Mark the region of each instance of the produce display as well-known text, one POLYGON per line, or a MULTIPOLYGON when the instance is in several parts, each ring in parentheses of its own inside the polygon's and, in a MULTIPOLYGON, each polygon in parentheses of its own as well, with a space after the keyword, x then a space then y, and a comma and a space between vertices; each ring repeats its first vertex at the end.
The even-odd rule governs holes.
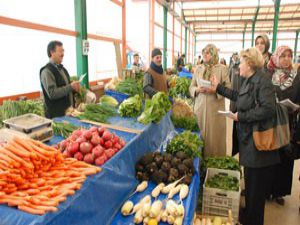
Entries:
MULTIPOLYGON (((152 190, 151 195, 146 195, 140 200, 134 204, 131 200, 127 200, 123 205, 121 209, 121 214, 124 216, 129 216, 134 214, 133 222, 136 224, 140 224, 141 223, 149 225, 150 224, 157 224, 160 222, 164 222, 170 224, 174 224, 179 225, 183 224, 185 213, 185 209, 182 201, 186 198, 189 192, 189 187, 185 184, 179 184, 180 180, 178 180, 166 186, 163 182, 159 184, 152 190), (160 194, 166 196, 166 200, 162 201, 157 198, 160 194), (176 202, 173 198, 177 193, 179 198, 179 202, 176 202)), ((139 192, 140 193, 147 189, 148 183, 144 180, 136 189, 135 193, 139 192)))
POLYGON ((213 217, 209 216, 196 217, 194 219, 194 225, 234 225, 232 215, 231 210, 229 210, 230 212, 229 216, 227 218, 223 217, 222 218, 218 216, 213 217))
POLYGON ((239 180, 235 177, 228 175, 217 174, 207 179, 207 181, 205 185, 206 187, 215 188, 231 191, 238 191, 239 189, 239 180))
POLYGON ((224 169, 241 171, 241 168, 238 161, 234 158, 229 156, 226 156, 222 157, 207 157, 205 160, 205 164, 206 168, 213 168, 224 169))
POLYGON ((135 97, 131 97, 125 100, 120 104, 119 108, 119 112, 122 117, 136 117, 141 113, 142 109, 142 98, 138 95, 133 96, 135 97))
POLYGON ((52 125, 53 131, 55 135, 57 135, 61 136, 65 138, 69 137, 72 133, 74 131, 80 128, 80 127, 74 125, 68 122, 64 121, 65 122, 53 122, 52 125))
POLYGON ((54 212, 58 210, 57 206, 61 202, 65 201, 68 195, 74 195, 75 191, 80 189, 87 176, 98 173, 101 169, 97 167, 72 159, 65 159, 61 153, 54 148, 37 141, 30 139, 23 139, 16 137, 0 148, 0 203, 17 208, 28 213, 41 215, 47 212, 54 212))
POLYGON ((110 96, 106 95, 105 95, 103 96, 99 99, 100 104, 101 103, 103 103, 109 105, 113 107, 117 107, 119 103, 118 102, 116 99, 110 96))
POLYGON ((119 82, 116 86, 115 90, 122 93, 127 94, 130 96, 133 96, 138 95, 142 96, 143 94, 142 84, 137 82, 134 78, 127 78, 123 81, 119 82))
POLYGON ((2 121, 14 117, 22 115, 29 113, 38 114, 36 115, 44 116, 44 109, 43 102, 41 101, 28 100, 16 101, 7 100, 3 102, 3 103, 0 107, 0 128, 2 125, 2 121))
POLYGON ((113 77, 105 86, 105 90, 116 90, 116 87, 121 80, 117 77, 113 77))
POLYGON ((151 100, 147 99, 145 103, 145 107, 144 111, 138 118, 139 123, 148 124, 152 122, 158 123, 163 117, 171 108, 171 102, 170 102, 168 97, 165 93, 161 92, 158 92, 153 96, 151 100))
POLYGON ((99 166, 103 164, 119 151, 125 146, 125 141, 113 133, 109 132, 108 130, 103 127, 91 127, 89 130, 83 129, 76 130, 65 140, 59 143, 58 147, 62 152, 65 157, 70 158, 70 157, 75 158, 80 161, 83 161, 89 164, 93 164, 99 166))
POLYGON ((175 87, 171 87, 169 90, 169 94, 171 97, 175 97, 179 96, 184 97, 188 97, 190 96, 189 92, 189 88, 191 83, 191 80, 187 78, 183 77, 179 77, 176 79, 176 83, 175 87))
POLYGON ((192 157, 193 158, 197 157, 201 157, 201 154, 200 147, 203 147, 203 141, 201 141, 198 135, 193 133, 190 131, 185 131, 176 136, 168 143, 167 148, 167 152, 173 154, 174 154, 181 151, 188 155, 188 157, 192 157))
POLYGON ((111 117, 117 115, 117 109, 107 104, 87 104, 85 108, 85 111, 77 116, 79 119, 83 119, 93 121, 105 123, 107 123, 107 120, 111 117))
POLYGON ((158 152, 150 153, 145 154, 137 163, 135 167, 136 171, 136 178, 140 181, 146 181, 150 180, 157 184, 163 183, 168 184, 173 182, 181 178, 180 183, 190 184, 195 170, 192 159, 188 157, 185 153, 181 151, 182 152, 177 152, 174 156, 168 153, 162 153, 158 152))
POLYGON ((177 117, 173 115, 171 115, 171 119, 175 128, 182 128, 186 130, 194 131, 195 132, 199 131, 198 122, 197 124, 197 120, 194 115, 193 118, 177 117))

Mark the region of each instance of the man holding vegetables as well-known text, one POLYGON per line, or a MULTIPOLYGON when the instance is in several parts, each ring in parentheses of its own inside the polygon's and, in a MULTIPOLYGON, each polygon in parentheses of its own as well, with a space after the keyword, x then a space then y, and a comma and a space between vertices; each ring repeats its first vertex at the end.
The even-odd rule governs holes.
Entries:
POLYGON ((151 55, 152 59, 150 66, 144 75, 143 89, 146 95, 151 98, 154 95, 158 92, 163 92, 167 93, 168 92, 167 79, 166 74, 163 70, 162 65, 162 52, 157 48, 153 49, 153 50, 151 55))
POLYGON ((49 58, 49 62, 45 66, 40 69, 40 80, 44 98, 45 116, 49 118, 64 116, 67 108, 74 105, 73 91, 78 92, 80 88, 80 83, 77 81, 70 82, 70 77, 68 71, 63 67, 62 62, 64 55, 64 51, 62 42, 58 41, 51 41, 48 45, 47 49, 47 53, 49 58))

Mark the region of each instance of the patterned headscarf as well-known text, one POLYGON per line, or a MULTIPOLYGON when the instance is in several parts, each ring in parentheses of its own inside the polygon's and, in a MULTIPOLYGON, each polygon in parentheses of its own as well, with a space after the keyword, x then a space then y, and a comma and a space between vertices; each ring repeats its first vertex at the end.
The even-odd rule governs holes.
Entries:
POLYGON ((282 68, 279 61, 283 53, 287 50, 291 52, 291 55, 293 55, 293 52, 291 48, 287 46, 281 46, 276 49, 276 50, 272 56, 268 64, 268 69, 273 73, 272 78, 272 83, 277 86, 280 86, 281 91, 286 89, 292 85, 293 81, 297 74, 297 71, 292 69, 292 61, 289 68, 282 68))
POLYGON ((212 67, 217 64, 218 64, 219 60, 219 57, 217 47, 213 44, 209 44, 202 50, 202 54, 204 51, 208 51, 211 55, 212 57, 209 62, 204 63, 205 69, 203 74, 203 78, 207 80, 209 80, 211 76, 212 67))

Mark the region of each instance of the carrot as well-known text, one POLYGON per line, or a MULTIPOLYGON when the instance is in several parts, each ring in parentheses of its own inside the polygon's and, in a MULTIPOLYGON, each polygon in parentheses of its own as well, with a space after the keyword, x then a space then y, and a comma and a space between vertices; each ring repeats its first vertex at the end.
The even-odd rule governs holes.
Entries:
POLYGON ((30 195, 34 195, 40 193, 40 190, 38 189, 28 189, 24 191, 26 193, 30 195))
POLYGON ((9 149, 12 153, 20 157, 25 158, 30 158, 30 155, 28 151, 23 151, 23 149, 16 148, 12 145, 11 144, 7 144, 7 145, 3 147, 9 149))
POLYGON ((58 210, 57 207, 53 206, 39 205, 28 204, 28 206, 34 209, 48 211, 56 212, 58 210))
POLYGON ((15 148, 15 149, 19 149, 21 151, 19 152, 23 152, 21 154, 29 155, 30 158, 37 158, 37 155, 32 152, 28 151, 28 149, 27 149, 22 145, 18 143, 14 138, 9 144, 15 148))
POLYGON ((22 210, 23 211, 31 214, 42 215, 45 213, 45 210, 39 209, 34 209, 34 208, 23 205, 18 205, 18 209, 22 210))
POLYGON ((22 164, 26 167, 30 168, 34 168, 32 164, 28 162, 16 155, 9 150, 11 149, 4 147, 6 148, 0 148, 0 155, 1 153, 5 154, 12 159, 22 164))

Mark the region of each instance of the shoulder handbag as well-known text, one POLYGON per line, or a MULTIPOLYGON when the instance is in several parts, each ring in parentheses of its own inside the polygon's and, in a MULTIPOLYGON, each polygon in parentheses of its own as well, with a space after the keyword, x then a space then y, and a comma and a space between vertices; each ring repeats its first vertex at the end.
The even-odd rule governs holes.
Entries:
MULTIPOLYGON (((289 122, 288 109, 284 106, 276 102, 276 113, 275 117, 262 121, 257 122, 253 124, 253 139, 257 150, 262 151, 272 151, 281 148, 290 144, 290 133, 289 122)), ((255 87, 254 89, 255 101, 256 107, 259 107, 259 103, 257 100, 257 91, 255 87)))

